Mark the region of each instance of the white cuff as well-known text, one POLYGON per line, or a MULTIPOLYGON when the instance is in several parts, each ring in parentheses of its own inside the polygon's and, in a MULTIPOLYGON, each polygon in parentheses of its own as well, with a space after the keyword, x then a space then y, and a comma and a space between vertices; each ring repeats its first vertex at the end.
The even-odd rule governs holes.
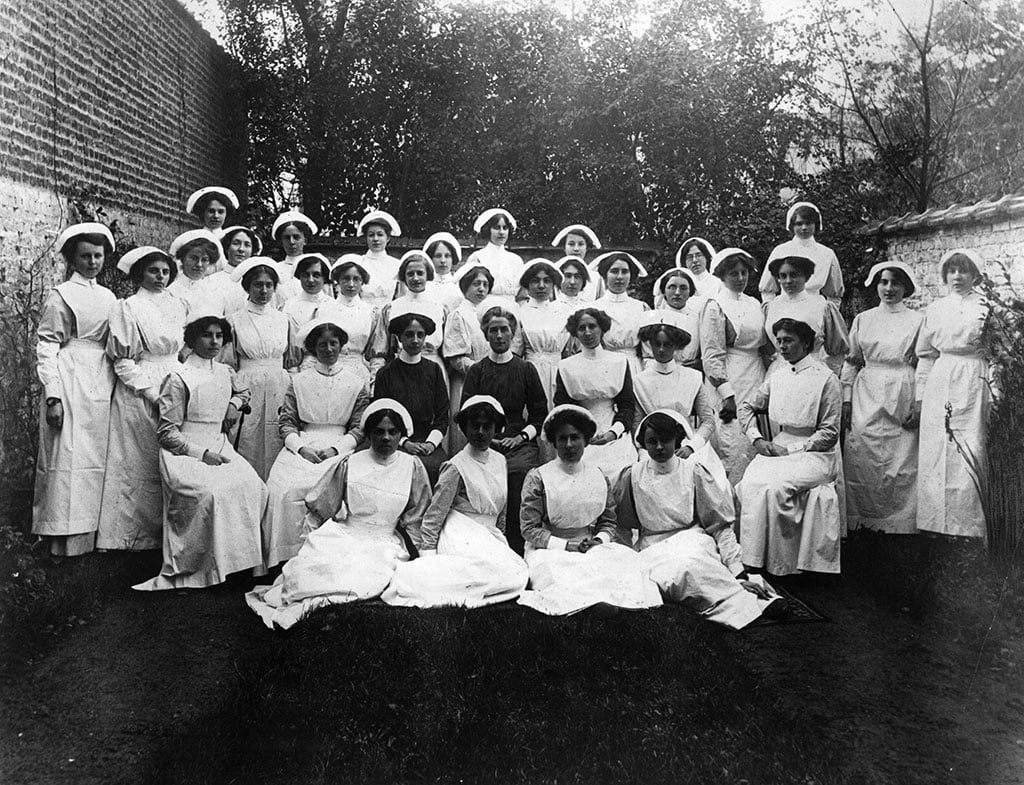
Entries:
POLYGON ((187 449, 187 455, 191 457, 201 461, 206 451, 203 447, 190 444, 187 449))
POLYGON ((423 557, 436 556, 437 554, 436 548, 434 549, 420 549, 419 552, 420 556, 423 557))
POLYGON ((719 385, 716 389, 720 397, 723 399, 730 397, 735 398, 735 393, 730 381, 726 381, 719 385))
POLYGON ((551 535, 546 546, 548 550, 558 550, 565 551, 568 543, 568 540, 551 535))
POLYGON ((597 539, 606 544, 610 542, 612 538, 607 532, 600 532, 594 537, 597 539))
POLYGON ((58 380, 44 385, 44 401, 51 398, 62 400, 62 386, 58 380))
POLYGON ((844 385, 842 389, 842 399, 843 403, 852 403, 852 386, 846 386, 844 385))
POLYGON ((791 454, 799 452, 805 452, 807 448, 807 440, 803 440, 786 446, 786 454, 791 454))
POLYGON ((763 439, 765 438, 761 433, 756 425, 753 424, 747 429, 746 434, 748 438, 752 444, 758 439, 763 439))
POLYGON ((239 396, 233 396, 229 401, 229 405, 234 405, 237 410, 240 414, 244 405, 244 401, 239 396))
POLYGON ((689 445, 695 452, 707 444, 707 440, 697 432, 694 436, 686 441, 689 445))
POLYGON ((624 424, 620 421, 614 421, 609 429, 615 433, 617 438, 622 436, 625 430, 624 424))
POLYGON ((437 450, 443 439, 443 434, 439 430, 435 429, 428 434, 424 442, 431 444, 437 450))
POLYGON ((537 435, 537 430, 535 426, 531 424, 529 424, 522 429, 521 433, 527 436, 527 441, 534 439, 537 435))
POLYGON ((285 438, 284 443, 285 448, 291 452, 297 454, 302 446, 304 446, 304 441, 301 435, 296 432, 291 433, 285 438))

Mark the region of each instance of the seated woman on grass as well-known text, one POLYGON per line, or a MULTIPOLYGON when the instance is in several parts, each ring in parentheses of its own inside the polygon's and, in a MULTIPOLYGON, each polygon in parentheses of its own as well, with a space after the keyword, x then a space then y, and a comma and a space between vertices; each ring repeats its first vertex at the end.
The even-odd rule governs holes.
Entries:
POLYGON ((447 606, 478 607, 514 599, 526 588, 529 570, 524 560, 512 551, 504 535, 507 497, 506 462, 504 455, 490 448, 496 433, 505 423, 505 413, 498 401, 489 395, 476 395, 467 399, 455 420, 468 439, 468 445, 442 466, 430 505, 424 515, 419 546, 420 559, 398 565, 394 578, 381 599, 392 605, 427 607, 447 606))
POLYGON ((663 604, 658 588, 644 573, 638 554, 629 547, 614 541, 616 531, 615 502, 607 481, 600 469, 583 460, 585 448, 598 426, 590 412, 579 406, 568 404, 554 407, 544 422, 544 436, 554 444, 557 458, 530 471, 524 483, 520 521, 526 543, 525 558, 530 570, 531 589, 520 596, 519 603, 550 615, 566 615, 602 602, 626 608, 649 608, 663 604))
POLYGON ((639 530, 638 548, 644 569, 668 600, 689 605, 710 620, 738 630, 763 615, 775 618, 785 611, 785 601, 769 593, 761 584, 747 580, 733 528, 737 516, 730 486, 723 487, 701 464, 680 459, 677 453, 687 433, 685 418, 676 410, 664 409, 649 413, 640 423, 636 440, 648 456, 623 470, 615 486, 619 529, 627 529, 626 539, 631 539, 632 530, 639 530))
POLYGON ((308 512, 302 526, 307 533, 299 553, 287 563, 272 586, 258 586, 246 595, 247 603, 269 627, 289 628, 315 608, 379 597, 391 582, 398 564, 410 558, 409 540, 418 543, 421 520, 430 500, 430 485, 420 459, 398 449, 400 441, 412 432, 413 422, 405 407, 393 399, 379 399, 364 410, 361 427, 368 437, 370 448, 345 456, 306 496, 308 512))

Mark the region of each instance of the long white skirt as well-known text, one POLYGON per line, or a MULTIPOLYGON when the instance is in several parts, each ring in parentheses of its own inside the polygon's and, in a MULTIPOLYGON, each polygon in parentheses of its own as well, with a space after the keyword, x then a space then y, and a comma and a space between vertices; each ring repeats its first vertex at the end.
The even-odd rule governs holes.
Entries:
POLYGON ((638 553, 626 546, 616 543, 607 543, 596 547, 585 553, 548 549, 536 549, 527 544, 524 558, 529 568, 532 589, 521 594, 518 602, 548 615, 568 615, 600 603, 633 609, 657 607, 663 604, 658 587, 646 574, 638 553))
POLYGON ((640 551, 641 561, 651 580, 656 583, 666 599, 686 604, 699 612, 706 618, 734 629, 740 629, 760 617, 769 600, 762 600, 744 588, 721 561, 714 538, 701 528, 697 526, 678 532, 640 551))
POLYGON ((740 540, 743 564, 763 569, 774 575, 787 575, 801 570, 838 574, 840 566, 841 517, 836 489, 837 459, 834 453, 804 452, 791 455, 772 457, 758 455, 750 464, 737 490, 741 505, 740 540))
POLYGON ((393 527, 354 525, 329 519, 321 526, 308 534, 298 554, 287 563, 273 585, 257 587, 246 595, 246 603, 272 629, 275 624, 286 630, 315 608, 379 597, 391 582, 397 565, 409 559, 404 543, 393 527))
POLYGON ((485 525, 453 509, 448 514, 438 540, 436 555, 398 564, 392 583, 382 595, 383 602, 398 606, 427 607, 456 606, 472 608, 516 599, 526 587, 530 572, 526 562, 510 549, 505 538, 497 528, 485 525))

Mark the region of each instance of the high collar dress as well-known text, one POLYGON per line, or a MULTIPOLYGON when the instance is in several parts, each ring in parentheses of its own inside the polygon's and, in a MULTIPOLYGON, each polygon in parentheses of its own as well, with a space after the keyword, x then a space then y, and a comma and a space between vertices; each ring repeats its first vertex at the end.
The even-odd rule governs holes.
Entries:
MULTIPOLYGON (((455 310, 449 312, 446 320, 442 351, 448 368, 450 412, 453 419, 461 407, 462 393, 469 368, 477 362, 488 356, 490 348, 476 315, 476 306, 464 297, 455 310)), ((466 441, 459 428, 451 427, 446 436, 446 450, 453 455, 465 447, 466 441)))
POLYGON ((320 316, 325 315, 332 311, 335 301, 331 295, 324 290, 312 295, 300 289, 298 293, 285 302, 281 310, 288 319, 292 341, 292 360, 291 364, 303 370, 312 366, 315 361, 315 357, 306 351, 305 347, 298 342, 299 331, 307 324, 320 316))
POLYGON ((378 335, 386 332, 385 325, 380 324, 380 313, 375 307, 361 298, 341 296, 321 306, 317 314, 337 319, 348 336, 348 340, 342 348, 339 360, 347 369, 369 382, 384 363, 384 348, 378 355, 375 350, 375 342, 378 335))

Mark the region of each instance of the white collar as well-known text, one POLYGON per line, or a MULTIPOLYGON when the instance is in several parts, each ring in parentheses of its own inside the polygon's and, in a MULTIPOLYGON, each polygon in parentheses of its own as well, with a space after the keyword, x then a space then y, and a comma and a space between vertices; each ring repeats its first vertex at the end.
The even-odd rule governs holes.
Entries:
POLYGON ((363 302, 359 295, 349 297, 349 296, 341 294, 336 300, 336 303, 340 306, 352 308, 356 307, 363 302))
POLYGON ((98 285, 96 282, 95 278, 87 278, 76 271, 74 271, 68 280, 79 285, 90 287, 94 287, 98 285))
POLYGON ((282 263, 287 265, 294 266, 297 262, 305 254, 300 254, 293 256, 286 256, 282 263))
POLYGON ((589 349, 583 346, 580 353, 583 357, 589 359, 599 359, 603 358, 605 351, 603 347, 599 345, 599 346, 593 349, 589 349))
POLYGON ((489 359, 496 364, 506 364, 511 362, 513 355, 511 349, 510 349, 500 354, 496 354, 493 350, 489 351, 489 359))
POLYGON ((472 446, 467 444, 467 453, 471 458, 479 463, 486 465, 490 462, 491 450, 487 448, 483 450, 477 450, 472 446))
POLYGON ((791 369, 793 373, 800 373, 817 364, 817 360, 814 356, 814 352, 812 351, 799 361, 796 363, 791 365, 791 369))
POLYGON ((664 375, 668 375, 674 373, 677 368, 676 362, 672 361, 668 363, 662 363, 655 361, 653 361, 650 367, 658 373, 664 375))
POLYGON ((193 367, 205 370, 213 370, 214 364, 214 360, 201 358, 198 354, 194 353, 184 360, 186 364, 193 367))
POLYGON ((399 349, 397 356, 402 362, 412 365, 421 362, 422 358, 422 353, 415 355, 410 355, 403 349, 399 349))
POLYGON ((907 309, 905 303, 902 301, 893 305, 886 303, 884 301, 879 303, 879 309, 884 312, 889 313, 899 313, 907 309))
POLYGON ((324 294, 323 290, 316 294, 310 294, 303 289, 299 293, 299 299, 308 302, 317 303, 324 299, 324 294))
POLYGON ((789 296, 780 286, 780 298, 790 302, 799 302, 808 299, 812 294, 805 289, 795 296, 789 296))
POLYGON ((526 303, 528 307, 540 309, 546 308, 550 305, 551 301, 550 299, 546 300, 538 300, 531 296, 529 296, 526 303))
POLYGON ((628 301, 630 298, 627 291, 619 293, 614 293, 607 289, 604 298, 605 299, 610 302, 620 303, 628 301))
POLYGON ((582 470, 584 465, 582 460, 572 463, 568 463, 556 456, 554 460, 557 467, 566 474, 573 475, 580 473, 582 470))
POLYGON ((314 367, 318 373, 327 376, 332 376, 336 375, 343 370, 344 367, 342 363, 336 362, 332 365, 326 365, 317 360, 315 363, 314 367))
POLYGON ((397 450, 391 453, 389 456, 383 457, 377 454, 374 450, 370 449, 368 451, 372 460, 379 465, 386 466, 393 464, 399 457, 399 451, 397 450))
POLYGON ((246 304, 246 310, 251 313, 260 314, 264 314, 268 308, 268 304, 259 305, 255 304, 249 299, 246 304))
POLYGON ((672 455, 670 459, 663 463, 658 462, 653 459, 649 459, 649 465, 653 474, 660 475, 666 475, 674 473, 678 468, 680 460, 677 455, 672 455))

